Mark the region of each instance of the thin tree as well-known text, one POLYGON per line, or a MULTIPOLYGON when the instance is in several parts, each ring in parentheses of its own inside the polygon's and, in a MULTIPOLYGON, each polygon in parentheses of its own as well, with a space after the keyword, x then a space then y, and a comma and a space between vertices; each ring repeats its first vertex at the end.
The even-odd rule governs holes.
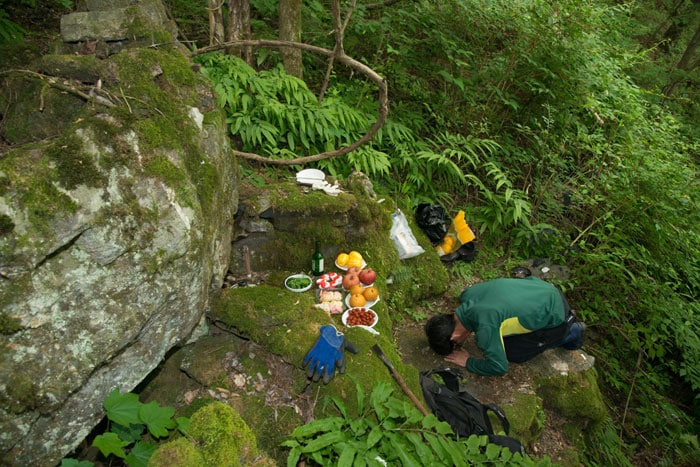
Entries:
POLYGON ((209 39, 209 45, 211 46, 223 44, 225 42, 224 29, 224 22, 222 8, 224 0, 208 0, 207 7, 209 18, 209 26, 210 30, 209 39))
MULTIPOLYGON (((302 23, 301 6, 301 0, 279 0, 279 32, 278 37, 280 41, 297 43, 301 42, 302 23)), ((287 74, 303 79, 302 50, 297 48, 283 48, 280 50, 284 68, 287 74)))

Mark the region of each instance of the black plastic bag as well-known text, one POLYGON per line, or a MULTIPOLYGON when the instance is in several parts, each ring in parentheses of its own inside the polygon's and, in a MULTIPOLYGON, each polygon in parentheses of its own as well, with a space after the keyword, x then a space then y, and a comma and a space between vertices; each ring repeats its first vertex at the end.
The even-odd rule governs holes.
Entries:
POLYGON ((424 232, 434 245, 441 242, 445 236, 452 222, 453 221, 441 205, 431 205, 426 203, 422 203, 417 206, 415 213, 415 219, 417 224, 424 232))

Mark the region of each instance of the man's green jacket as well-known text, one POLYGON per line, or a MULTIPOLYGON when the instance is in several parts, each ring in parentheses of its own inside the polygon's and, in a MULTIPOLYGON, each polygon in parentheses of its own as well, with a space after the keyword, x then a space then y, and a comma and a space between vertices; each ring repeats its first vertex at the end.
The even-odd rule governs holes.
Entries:
POLYGON ((460 304, 456 310, 456 314, 461 323, 468 329, 474 331, 478 347, 483 351, 484 359, 470 357, 467 362, 467 370, 483 375, 502 375, 508 370, 508 363, 503 341, 503 336, 528 333, 537 330, 556 327, 564 322, 565 314, 563 299, 558 289, 549 283, 534 277, 530 277, 523 279, 503 278, 476 284, 465 289, 460 296, 460 304))

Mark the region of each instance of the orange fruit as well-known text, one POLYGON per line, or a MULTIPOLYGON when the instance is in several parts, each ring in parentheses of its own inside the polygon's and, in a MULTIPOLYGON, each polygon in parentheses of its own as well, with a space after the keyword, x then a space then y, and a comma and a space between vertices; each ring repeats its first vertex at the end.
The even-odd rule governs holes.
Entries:
POLYGON ((349 259, 352 260, 359 260, 361 265, 363 259, 362 254, 354 250, 349 253, 348 254, 349 259))
POLYGON ((349 301, 349 305, 352 307, 361 307, 365 305, 366 303, 366 298, 361 294, 351 294, 349 301))
POLYGON ((362 295, 363 294, 365 290, 363 286, 360 284, 355 284, 350 288, 349 293, 352 295, 358 294, 362 295))
POLYGON ((364 289, 363 294, 364 298, 368 301, 373 301, 377 299, 379 294, 377 289, 374 287, 366 287, 368 288, 364 289))
POLYGON ((345 253, 340 253, 336 258, 336 262, 338 266, 344 267, 346 266, 349 259, 349 255, 345 253))

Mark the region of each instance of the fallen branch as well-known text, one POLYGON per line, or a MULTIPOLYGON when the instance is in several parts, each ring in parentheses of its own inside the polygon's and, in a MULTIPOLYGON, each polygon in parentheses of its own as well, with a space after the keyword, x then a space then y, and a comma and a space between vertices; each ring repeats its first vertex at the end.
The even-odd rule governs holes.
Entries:
MULTIPOLYGON (((25 74, 38 78, 45 82, 50 86, 65 92, 78 96, 86 101, 102 105, 108 107, 116 107, 116 104, 108 99, 101 96, 86 93, 72 86, 65 85, 59 82, 56 77, 53 77, 29 70, 19 69, 12 69, 0 73, 1 74, 10 74, 14 73, 25 74)), ((94 91, 96 88, 92 86, 91 91, 94 91)), ((41 108, 40 110, 43 110, 43 102, 41 108)))

